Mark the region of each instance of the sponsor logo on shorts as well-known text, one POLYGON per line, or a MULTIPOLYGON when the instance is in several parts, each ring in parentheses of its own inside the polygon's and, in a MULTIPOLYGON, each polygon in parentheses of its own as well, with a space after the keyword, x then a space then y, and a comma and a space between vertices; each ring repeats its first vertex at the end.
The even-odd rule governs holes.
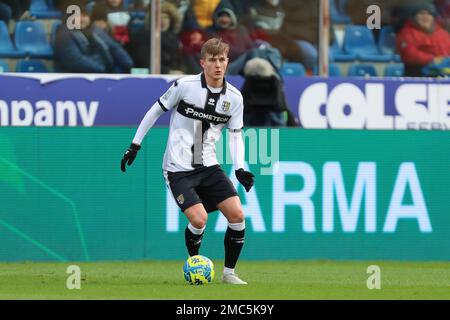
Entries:
POLYGON ((177 198, 178 203, 181 205, 184 203, 185 199, 184 200, 184 195, 182 194, 180 194, 177 198))

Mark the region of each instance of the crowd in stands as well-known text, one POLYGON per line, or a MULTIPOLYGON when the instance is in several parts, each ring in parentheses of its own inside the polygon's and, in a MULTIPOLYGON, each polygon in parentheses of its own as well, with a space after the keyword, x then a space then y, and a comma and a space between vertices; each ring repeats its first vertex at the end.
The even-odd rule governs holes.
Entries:
MULTIPOLYGON (((361 25, 365 24, 367 17, 364 10, 370 5, 377 5, 383 8, 381 22, 383 26, 389 26, 395 34, 395 51, 399 56, 405 68, 403 75, 416 77, 425 76, 450 75, 449 69, 450 65, 448 58, 450 55, 450 0, 376 0, 348 0, 347 7, 347 12, 353 24, 361 25)), ((381 37, 379 30, 374 30, 374 37, 381 37)))
MULTIPOLYGON (((230 74, 243 74, 244 63, 253 57, 272 57, 270 61, 279 74, 296 75, 317 74, 318 54, 318 0, 312 0, 161 0, 161 73, 190 74, 202 71, 198 61, 201 46, 209 38, 218 37, 230 44, 230 74)), ((54 52, 54 72, 129 72, 134 68, 150 68, 150 0, 0 0, 0 19, 8 26, 15 22, 44 17, 57 18, 62 21, 52 31, 52 48, 54 52), (83 22, 81 30, 72 30, 65 24, 68 18, 67 7, 76 4, 82 9, 83 22)), ((440 73, 433 66, 445 70, 450 52, 449 30, 450 26, 450 0, 330 0, 332 24, 330 47, 331 74, 335 63, 350 62, 402 62, 405 68, 402 75, 411 76, 435 75, 440 73), (382 8, 382 29, 363 30, 362 44, 352 45, 352 38, 361 33, 359 26, 365 26, 368 17, 367 7, 374 4, 382 8), (335 30, 345 30, 345 36, 336 36, 335 30), (388 47, 381 47, 390 40, 388 47)))
POLYGON ((54 49, 55 71, 59 72, 76 73, 129 73, 133 65, 133 61, 123 46, 128 40, 123 31, 114 34, 115 29, 109 30, 94 22, 84 7, 81 11, 81 29, 70 30, 65 23, 62 23, 56 32, 54 49))

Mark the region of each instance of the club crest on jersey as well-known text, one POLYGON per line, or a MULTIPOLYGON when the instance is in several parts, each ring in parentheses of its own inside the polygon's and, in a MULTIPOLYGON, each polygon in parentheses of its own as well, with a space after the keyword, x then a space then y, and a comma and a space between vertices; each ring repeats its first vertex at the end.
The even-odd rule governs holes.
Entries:
POLYGON ((208 105, 214 106, 215 104, 215 99, 213 98, 209 98, 208 103, 208 105))
POLYGON ((231 107, 231 103, 228 101, 223 101, 222 106, 222 110, 226 112, 229 111, 230 107, 231 107))
POLYGON ((181 205, 184 203, 185 199, 184 200, 184 195, 182 194, 180 194, 177 198, 178 203, 181 205))

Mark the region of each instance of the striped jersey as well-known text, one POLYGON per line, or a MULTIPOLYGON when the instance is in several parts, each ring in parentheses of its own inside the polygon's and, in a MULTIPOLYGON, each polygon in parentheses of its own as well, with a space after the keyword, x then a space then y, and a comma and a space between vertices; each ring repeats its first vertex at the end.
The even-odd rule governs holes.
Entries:
POLYGON ((207 86, 205 75, 201 74, 185 77, 176 81, 172 85, 158 101, 161 108, 165 111, 173 109, 170 120, 170 129, 163 161, 163 170, 172 172, 189 171, 201 166, 210 166, 218 164, 216 157, 215 143, 220 139, 222 130, 225 127, 237 132, 243 128, 243 99, 241 93, 233 86, 224 80, 223 88, 214 88, 207 86))

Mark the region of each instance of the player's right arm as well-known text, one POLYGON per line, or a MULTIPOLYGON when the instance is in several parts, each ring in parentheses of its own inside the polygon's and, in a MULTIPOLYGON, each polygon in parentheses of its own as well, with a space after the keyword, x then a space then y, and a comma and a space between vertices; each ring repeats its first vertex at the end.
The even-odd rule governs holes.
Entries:
POLYGON ((142 120, 138 128, 130 146, 125 152, 121 161, 121 169, 124 173, 126 170, 126 164, 131 165, 134 161, 137 155, 137 153, 141 148, 141 144, 144 138, 150 129, 161 115, 167 111, 171 109, 177 105, 179 101, 180 93, 179 87, 177 82, 175 82, 158 101, 153 104, 142 120))

